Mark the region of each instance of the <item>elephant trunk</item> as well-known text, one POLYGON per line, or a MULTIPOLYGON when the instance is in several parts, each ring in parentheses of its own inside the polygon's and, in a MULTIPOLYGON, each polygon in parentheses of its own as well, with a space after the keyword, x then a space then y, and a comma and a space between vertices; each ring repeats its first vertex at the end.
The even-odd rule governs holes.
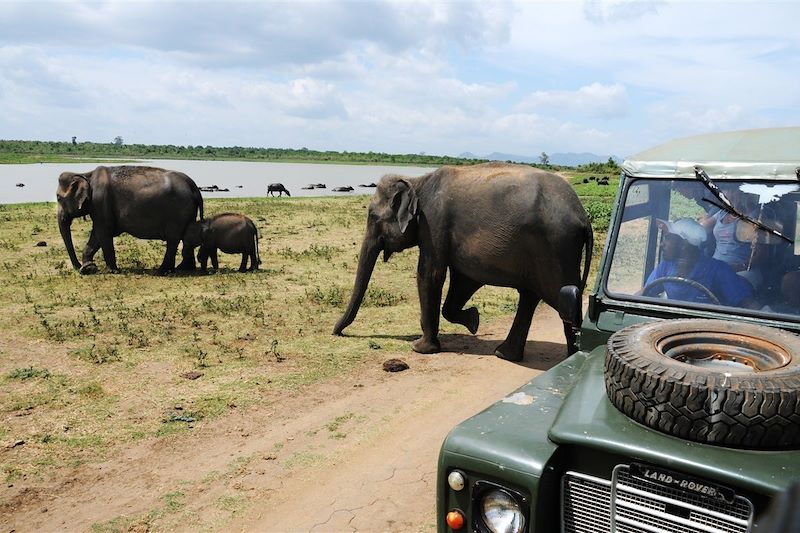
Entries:
POLYGON ((71 262, 75 269, 80 269, 81 265, 77 258, 74 247, 71 232, 71 227, 72 219, 60 212, 58 218, 59 229, 67 251, 71 262))
POLYGON ((367 235, 363 241, 359 257, 358 267, 353 291, 346 310, 337 323, 333 331, 333 335, 341 335, 343 330, 352 323, 355 318, 367 289, 368 284, 376 262, 381 249, 379 241, 367 235))

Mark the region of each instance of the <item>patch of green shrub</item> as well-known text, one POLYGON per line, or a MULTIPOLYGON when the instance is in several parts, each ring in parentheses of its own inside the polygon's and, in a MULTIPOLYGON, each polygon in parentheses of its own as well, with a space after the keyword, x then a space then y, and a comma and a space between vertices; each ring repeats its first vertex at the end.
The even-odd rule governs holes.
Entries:
POLYGON ((50 377, 50 372, 46 369, 38 369, 32 366, 30 367, 13 369, 7 376, 10 379, 24 381, 30 379, 46 379, 50 377))
POLYGON ((590 219, 594 231, 606 232, 609 227, 611 212, 613 206, 609 203, 597 201, 591 201, 586 203, 585 208, 590 219))

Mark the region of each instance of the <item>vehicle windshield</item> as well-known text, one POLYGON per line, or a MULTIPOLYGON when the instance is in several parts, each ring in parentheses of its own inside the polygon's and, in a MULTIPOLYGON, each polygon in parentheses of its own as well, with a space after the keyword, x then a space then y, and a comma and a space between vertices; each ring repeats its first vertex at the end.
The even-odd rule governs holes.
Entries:
POLYGON ((710 305, 771 314, 790 315, 795 321, 800 313, 800 186, 797 182, 717 179, 711 177, 734 209, 721 209, 721 202, 701 180, 640 179, 631 181, 625 192, 621 221, 613 248, 606 290, 610 295, 656 303, 669 299, 669 304, 689 307, 710 305), (761 223, 756 225, 738 215, 761 223))

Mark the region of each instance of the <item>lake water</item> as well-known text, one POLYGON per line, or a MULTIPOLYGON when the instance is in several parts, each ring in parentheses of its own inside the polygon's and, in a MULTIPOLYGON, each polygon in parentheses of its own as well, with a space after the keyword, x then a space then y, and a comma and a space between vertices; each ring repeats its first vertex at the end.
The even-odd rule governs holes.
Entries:
MULTIPOLYGON (((313 196, 373 194, 374 188, 362 188, 358 185, 377 182, 381 176, 391 173, 414 177, 430 172, 435 167, 282 163, 224 161, 167 160, 144 160, 129 164, 154 166, 183 172, 190 176, 200 187, 215 185, 230 192, 203 192, 204 198, 265 197, 267 184, 281 182, 295 196, 313 196), (304 190, 300 188, 313 183, 326 183, 327 189, 304 190), (340 186, 352 186, 354 191, 347 193, 336 193, 330 189, 340 186)), ((54 201, 58 177, 63 171, 81 172, 90 171, 99 165, 91 163, 72 164, 68 163, 45 163, 41 164, 0 164, 0 204, 54 201), (17 183, 23 183, 25 187, 16 187, 17 183)))

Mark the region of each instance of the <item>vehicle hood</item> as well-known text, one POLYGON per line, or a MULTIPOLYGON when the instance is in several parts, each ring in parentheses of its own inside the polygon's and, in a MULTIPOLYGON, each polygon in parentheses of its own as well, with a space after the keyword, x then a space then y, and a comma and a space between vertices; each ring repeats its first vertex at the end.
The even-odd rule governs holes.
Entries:
POLYGON ((585 362, 587 354, 579 352, 559 364, 481 412, 455 427, 447 437, 442 447, 442 457, 446 462, 453 461, 465 468, 472 468, 485 472, 494 472, 513 477, 513 473, 519 474, 519 479, 532 475, 538 477, 557 446, 547 438, 547 432, 557 415, 567 393, 574 384, 576 375, 585 362))
POLYGON ((575 378, 575 384, 565 398, 548 434, 550 441, 560 445, 572 445, 595 449, 717 480, 763 493, 770 493, 787 488, 793 480, 800 478, 800 451, 769 451, 736 449, 691 442, 650 429, 630 419, 611 404, 606 394, 604 380, 605 346, 599 346, 588 355, 575 378))

